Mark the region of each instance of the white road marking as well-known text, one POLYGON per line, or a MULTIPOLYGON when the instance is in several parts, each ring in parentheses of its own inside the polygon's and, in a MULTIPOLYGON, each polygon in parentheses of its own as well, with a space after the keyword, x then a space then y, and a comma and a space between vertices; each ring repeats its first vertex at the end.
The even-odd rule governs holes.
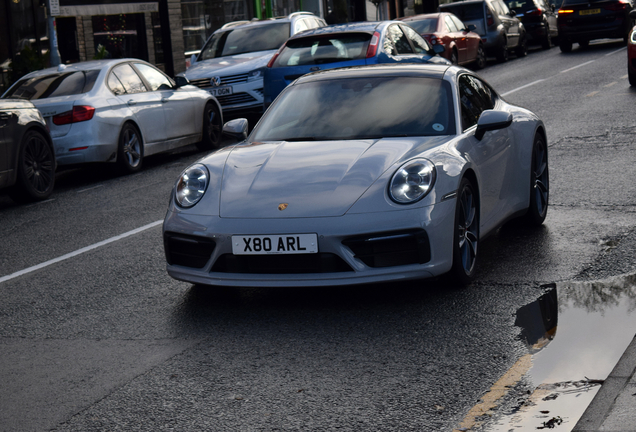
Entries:
POLYGON ((586 95, 586 97, 591 97, 599 93, 599 91, 594 91, 586 95))
POLYGON ((622 47, 624 48, 621 48, 615 51, 611 52, 607 54, 604 55, 607 56, 623 51, 626 50, 626 47, 622 47))
POLYGON ((591 61, 586 62, 573 67, 562 71, 559 73, 565 73, 578 68, 581 67, 585 66, 594 62, 595 62, 595 60, 591 60, 591 61))
POLYGON ((27 274, 54 264, 74 257, 94 249, 139 233, 162 224, 164 220, 159 220, 122 234, 105 240, 83 248, 54 259, 45 262, 25 269, 6 276, 0 277, 0 283, 10 280, 23 275, 27 274))
POLYGON ((606 85, 604 85, 605 88, 610 87, 618 83, 615 81, 613 82, 612 82, 606 85))
POLYGON ((532 86, 541 82, 545 81, 545 79, 542 79, 535 81, 517 88, 501 94, 501 96, 505 96, 513 93, 526 88, 532 86))
POLYGON ((102 185, 99 185, 95 186, 81 190, 80 190, 75 193, 81 193, 98 188, 100 188, 104 186, 102 185))

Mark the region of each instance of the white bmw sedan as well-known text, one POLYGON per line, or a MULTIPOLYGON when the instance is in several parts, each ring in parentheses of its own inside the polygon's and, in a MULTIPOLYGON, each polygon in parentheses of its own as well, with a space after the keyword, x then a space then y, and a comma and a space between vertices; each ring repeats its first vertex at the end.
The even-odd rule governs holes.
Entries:
POLYGON ((222 114, 221 108, 215 97, 206 92, 188 84, 187 80, 180 78, 177 83, 154 66, 139 59, 116 59, 92 61, 46 69, 27 74, 17 82, 4 94, 2 98, 18 98, 30 100, 41 112, 49 128, 54 145, 58 165, 71 165, 95 162, 116 162, 124 172, 134 172, 141 169, 144 157, 194 143, 202 150, 217 148, 221 140, 222 114))

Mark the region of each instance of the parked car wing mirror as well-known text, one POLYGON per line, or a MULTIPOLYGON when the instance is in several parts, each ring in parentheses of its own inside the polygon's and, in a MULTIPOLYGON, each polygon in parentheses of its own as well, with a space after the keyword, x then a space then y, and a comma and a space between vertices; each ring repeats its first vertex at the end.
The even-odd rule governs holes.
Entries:
POLYGON ((505 111, 491 110, 484 110, 480 116, 477 125, 475 136, 478 140, 481 140, 486 132, 496 130, 503 129, 511 125, 513 120, 513 117, 511 113, 505 111))
POLYGON ((467 27, 467 31, 474 31, 476 30, 476 26, 473 24, 469 24, 467 27))
POLYGON ((190 59, 190 66, 194 65, 197 61, 197 56, 196 54, 192 54, 192 55, 190 59))
POLYGON ((190 84, 189 80, 184 76, 176 76, 175 78, 175 82, 177 87, 182 87, 190 84))
POLYGON ((436 54, 440 55, 445 52, 445 47, 439 44, 435 44, 434 46, 433 44, 433 50, 436 54))
POLYGON ((516 17, 516 15, 517 15, 515 10, 510 10, 509 15, 512 17, 516 17))
POLYGON ((230 121, 224 124, 222 131, 223 134, 238 141, 243 141, 247 139, 248 125, 248 120, 244 118, 239 118, 230 121))

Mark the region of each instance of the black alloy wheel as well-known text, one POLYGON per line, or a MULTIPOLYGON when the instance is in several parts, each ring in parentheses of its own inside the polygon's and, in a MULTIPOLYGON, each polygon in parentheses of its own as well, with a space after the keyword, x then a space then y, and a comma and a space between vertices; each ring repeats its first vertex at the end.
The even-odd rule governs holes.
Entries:
POLYGON ((507 45, 507 41, 504 40, 504 41, 497 54, 497 61, 501 63, 508 61, 509 57, 509 53, 507 45))
POLYGON ((572 51, 572 42, 563 40, 562 39, 559 43, 559 45, 561 52, 566 53, 568 53, 572 51))
POLYGON ((547 215, 549 200, 549 182, 548 151, 547 146, 542 136, 539 135, 535 137, 532 152, 530 188, 530 201, 528 211, 525 216, 526 224, 532 227, 540 226, 544 221, 547 215))
POLYGON ((469 283, 473 280, 476 273, 476 269, 479 237, 479 210, 477 192, 471 181, 464 177, 460 184, 456 203, 453 246, 453 262, 450 275, 453 280, 461 285, 465 285, 469 283))
POLYGON ((53 190, 55 181, 55 159, 53 151, 45 137, 39 132, 35 130, 30 130, 24 136, 20 148, 18 157, 17 178, 16 184, 10 189, 9 194, 14 201, 22 203, 46 199, 50 196, 53 190))
POLYGON ((197 148, 202 151, 208 151, 218 149, 220 145, 222 136, 222 120, 221 113, 217 105, 212 102, 208 102, 205 107, 203 117, 203 130, 202 141, 197 144, 197 148))
POLYGON ((524 35, 518 45, 515 51, 517 57, 524 57, 528 55, 528 50, 527 39, 524 35))
POLYGON ((542 43, 542 48, 545 50, 549 50, 552 46, 552 40, 549 29, 546 24, 546 36, 542 43))
POLYGON ((125 123, 121 130, 119 139, 117 161, 121 170, 125 173, 132 173, 137 172, 142 168, 144 155, 143 140, 137 128, 132 123, 125 123))
POLYGON ((479 44, 477 52, 477 58, 475 62, 475 66, 474 66, 476 70, 482 69, 486 66, 487 60, 484 49, 482 44, 479 44))

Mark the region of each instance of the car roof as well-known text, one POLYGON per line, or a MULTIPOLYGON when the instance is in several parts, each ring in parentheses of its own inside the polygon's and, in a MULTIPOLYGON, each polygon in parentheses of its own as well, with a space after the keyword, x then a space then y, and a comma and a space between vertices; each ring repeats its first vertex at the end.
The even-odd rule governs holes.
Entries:
POLYGON ((436 13, 420 14, 418 15, 398 18, 399 20, 404 22, 415 21, 422 19, 433 18, 438 18, 442 15, 446 15, 449 13, 447 12, 440 12, 436 13))
POLYGON ((215 31, 214 33, 223 32, 234 29, 239 28, 245 28, 262 26, 271 25, 276 23, 285 22, 290 22, 297 18, 305 16, 310 17, 321 18, 310 12, 296 12, 287 16, 283 16, 275 17, 259 20, 257 19, 249 21, 238 21, 227 23, 223 26, 215 31))
POLYGON ((427 77, 431 78, 442 79, 451 65, 431 64, 377 64, 375 65, 357 66, 344 68, 332 69, 311 73, 298 78, 297 83, 302 83, 344 78, 358 78, 378 76, 400 76, 427 77))
POLYGON ((372 33, 377 30, 386 26, 391 23, 395 23, 398 21, 379 21, 377 22, 358 22, 342 24, 331 25, 323 27, 304 31, 293 36, 289 39, 295 39, 303 37, 326 34, 336 33, 359 32, 372 33))
POLYGON ((104 68, 109 68, 120 63, 132 61, 136 62, 147 63, 146 61, 140 59, 130 58, 126 58, 122 59, 93 60, 89 61, 81 62, 66 65, 62 65, 32 72, 21 78, 27 77, 33 77, 46 75, 54 73, 60 73, 77 71, 100 70, 104 68))

